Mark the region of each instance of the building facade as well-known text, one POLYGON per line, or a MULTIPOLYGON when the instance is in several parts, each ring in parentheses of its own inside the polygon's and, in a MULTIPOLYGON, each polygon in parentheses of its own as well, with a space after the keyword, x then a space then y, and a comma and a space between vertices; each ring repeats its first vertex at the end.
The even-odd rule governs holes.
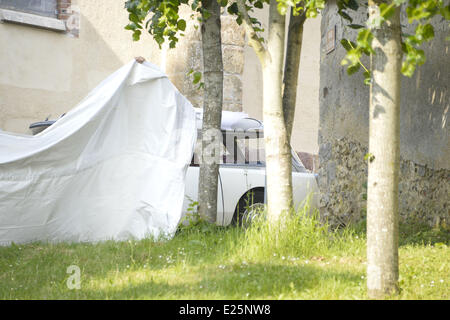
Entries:
MULTIPOLYGON (((188 76, 189 70, 202 71, 201 35, 197 20, 191 18, 190 9, 185 5, 180 14, 187 20, 187 30, 175 49, 168 50, 165 45, 161 50, 149 34, 143 34, 140 42, 133 42, 130 32, 123 29, 128 22, 128 14, 124 7, 124 1, 110 0, 0 0, 0 129, 20 133, 30 133, 28 128, 31 123, 49 118, 54 119, 71 109, 95 86, 115 70, 137 56, 143 56, 149 61, 161 67, 181 92, 197 107, 203 107, 203 92, 192 83, 192 76, 188 76)), ((235 23, 235 19, 224 12, 222 19, 222 34, 224 65, 224 110, 243 111, 262 121, 262 74, 258 59, 251 48, 247 46, 243 29, 235 23)), ((319 70, 320 44, 320 19, 306 21, 300 71, 297 109, 292 138, 294 150, 304 152, 308 156, 317 154, 319 70)), ((268 9, 264 8, 256 13, 263 26, 267 27, 268 9)))
MULTIPOLYGON (((320 94, 319 155, 320 160, 319 181, 321 193, 321 214, 334 224, 347 224, 365 217, 367 190, 367 162, 363 159, 368 152, 369 126, 369 87, 363 84, 364 76, 360 73, 348 76, 345 68, 341 66, 341 61, 345 55, 345 49, 338 43, 342 38, 355 39, 356 31, 346 26, 346 22, 337 13, 338 9, 334 1, 329 1, 322 17, 321 35, 322 39, 320 65, 320 94)), ((412 221, 425 222, 431 225, 449 223, 450 199, 450 154, 448 113, 450 106, 449 86, 450 82, 450 65, 449 42, 444 40, 448 34, 448 23, 437 18, 433 22, 435 29, 435 37, 432 42, 424 46, 427 59, 424 65, 420 66, 412 78, 402 77, 401 100, 401 126, 400 131, 401 153, 400 176, 400 216, 402 221, 412 221)), ((363 24, 366 14, 363 7, 358 13, 353 23, 363 24)), ((406 17, 402 17, 404 26, 408 26, 406 17)), ((368 67, 369 63, 367 56, 363 61, 368 67)), ((406 28, 405 33, 414 31, 406 28)))

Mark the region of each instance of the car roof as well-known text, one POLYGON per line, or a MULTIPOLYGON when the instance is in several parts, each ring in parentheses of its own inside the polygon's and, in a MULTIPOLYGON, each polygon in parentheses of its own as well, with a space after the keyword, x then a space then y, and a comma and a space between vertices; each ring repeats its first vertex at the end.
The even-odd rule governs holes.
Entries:
MULTIPOLYGON (((240 132, 263 132, 263 123, 259 120, 249 117, 248 114, 241 112, 226 111, 222 111, 221 131, 237 133, 240 132)), ((199 130, 202 128, 203 110, 199 108, 195 108, 196 113, 197 127, 199 130)))

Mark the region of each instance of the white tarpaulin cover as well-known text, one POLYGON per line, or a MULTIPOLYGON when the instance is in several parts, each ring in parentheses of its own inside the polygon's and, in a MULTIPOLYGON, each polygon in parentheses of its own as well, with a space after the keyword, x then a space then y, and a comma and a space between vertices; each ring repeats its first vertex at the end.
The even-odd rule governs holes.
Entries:
POLYGON ((0 245, 33 241, 90 241, 138 239, 151 236, 172 236, 180 220, 184 195, 186 170, 191 159, 196 136, 195 110, 187 99, 183 97, 160 69, 149 63, 139 64, 133 61, 121 68, 105 80, 86 97, 80 104, 46 130, 34 136, 26 136, 0 132, 0 245))

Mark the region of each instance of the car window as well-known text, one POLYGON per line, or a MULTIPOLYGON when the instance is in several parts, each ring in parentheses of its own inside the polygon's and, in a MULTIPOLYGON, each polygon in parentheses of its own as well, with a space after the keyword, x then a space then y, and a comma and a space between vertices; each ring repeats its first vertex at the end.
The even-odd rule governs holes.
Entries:
POLYGON ((257 133, 253 133, 240 135, 236 137, 236 144, 239 151, 242 156, 243 163, 248 165, 257 166, 265 165, 265 157, 264 140, 263 136, 257 133))
MULTIPOLYGON (((220 164, 235 165, 261 166, 265 166, 265 159, 264 138, 263 133, 259 131, 247 132, 225 131, 227 132, 223 132, 222 141, 220 152, 220 164)), ((191 166, 199 166, 201 154, 201 135, 199 132, 194 150, 194 154, 191 162, 191 166)), ((298 172, 307 172, 304 166, 292 151, 292 159, 293 171, 298 172)))
POLYGON ((307 172, 307 170, 296 153, 295 152, 295 151, 291 149, 292 157, 292 163, 293 171, 298 172, 307 172))

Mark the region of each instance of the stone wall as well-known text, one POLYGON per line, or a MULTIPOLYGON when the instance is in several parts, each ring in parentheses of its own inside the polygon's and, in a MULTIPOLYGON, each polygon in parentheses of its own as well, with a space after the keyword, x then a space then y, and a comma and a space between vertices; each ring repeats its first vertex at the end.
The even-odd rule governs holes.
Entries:
MULTIPOLYGON (((321 47, 320 92, 319 156, 320 160, 319 181, 321 192, 321 214, 333 224, 345 224, 363 218, 365 213, 367 190, 367 164, 363 158, 368 153, 369 88, 363 84, 363 75, 359 73, 349 77, 340 63, 346 52, 338 42, 344 38, 355 39, 356 31, 345 26, 346 22, 339 17, 335 3, 331 0, 323 13, 321 31, 321 47), (327 34, 335 28, 335 49, 327 53, 327 34)), ((401 221, 413 220, 427 223, 431 225, 440 222, 449 223, 450 166, 449 125, 447 121, 450 99, 448 92, 450 81, 450 66, 449 43, 445 41, 445 23, 437 19, 433 23, 435 27, 435 40, 425 48, 427 62, 419 68, 413 78, 402 77, 401 106, 401 138, 400 213, 401 221)), ((363 23, 365 12, 361 11, 355 23, 363 23)), ((366 58, 362 61, 368 66, 370 61, 366 58)))
MULTIPOLYGON (((368 151, 368 147, 360 143, 343 138, 338 138, 322 144, 319 151, 320 158, 319 181, 322 195, 320 203, 322 216, 334 225, 346 225, 364 218, 366 213, 367 187, 367 163, 364 158, 368 151)), ((439 223, 449 223, 449 205, 448 196, 450 192, 450 171, 446 169, 433 169, 425 165, 421 165, 401 157, 400 168, 400 181, 399 186, 400 200, 399 204, 401 221, 410 221, 426 223, 433 226, 439 223)))
MULTIPOLYGON (((189 74, 190 70, 199 71, 203 71, 203 65, 200 23, 195 19, 190 18, 192 12, 187 8, 182 8, 181 15, 186 19, 187 25, 185 36, 180 39, 175 49, 167 50, 166 57, 166 72, 171 80, 180 91, 184 95, 189 99, 194 106, 199 108, 203 107, 203 89, 198 89, 198 84, 193 84, 192 78, 189 74)), ((222 48, 224 71, 224 81, 223 106, 224 110, 235 111, 242 111, 242 77, 244 66, 244 57, 245 35, 243 28, 239 27, 232 16, 223 13, 221 18, 222 30, 222 48)))

